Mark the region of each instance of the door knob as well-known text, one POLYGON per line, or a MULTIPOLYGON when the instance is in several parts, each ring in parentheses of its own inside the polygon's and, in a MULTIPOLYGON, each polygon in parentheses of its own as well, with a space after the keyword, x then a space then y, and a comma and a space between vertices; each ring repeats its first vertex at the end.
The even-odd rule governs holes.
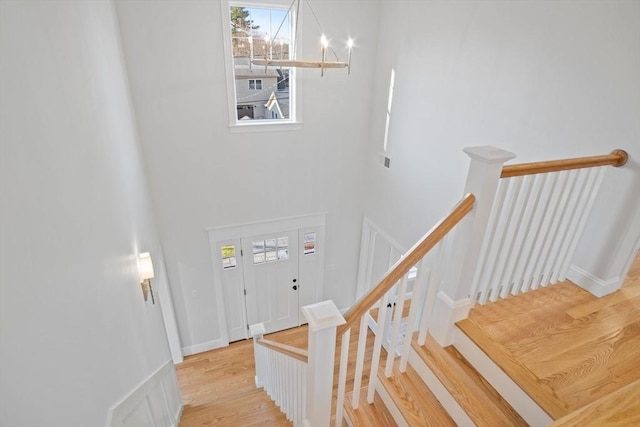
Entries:
POLYGON ((297 282, 297 279, 293 279, 292 282, 295 283, 297 282))
POLYGON ((293 290, 297 290, 297 285, 294 285, 293 288, 293 290))

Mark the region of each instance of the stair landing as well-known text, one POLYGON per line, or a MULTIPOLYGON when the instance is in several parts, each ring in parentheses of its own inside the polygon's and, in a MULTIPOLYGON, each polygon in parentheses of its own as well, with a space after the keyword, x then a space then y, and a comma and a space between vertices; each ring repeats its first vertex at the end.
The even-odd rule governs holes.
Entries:
POLYGON ((597 298, 570 282, 564 282, 472 309, 468 319, 458 323, 461 330, 492 359, 553 419, 558 419, 605 397, 640 379, 640 302, 640 255, 635 261, 627 279, 620 290, 604 297, 597 298))

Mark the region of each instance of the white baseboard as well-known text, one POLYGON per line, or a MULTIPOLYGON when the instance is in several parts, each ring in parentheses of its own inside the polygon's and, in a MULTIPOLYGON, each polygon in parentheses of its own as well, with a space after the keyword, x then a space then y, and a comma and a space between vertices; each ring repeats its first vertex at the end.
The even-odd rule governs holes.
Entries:
POLYGON ((225 347, 224 343, 222 339, 214 340, 190 346, 186 346, 182 348, 183 355, 186 356, 195 354, 215 349, 225 347))
POLYGON ((531 427, 540 427, 549 425, 554 420, 534 401, 508 376, 465 334, 461 330, 457 329, 455 336, 454 346, 515 410, 531 427))
POLYGON ((431 319, 430 333, 439 344, 443 347, 453 344, 457 327, 455 323, 467 318, 473 304, 469 298, 465 298, 455 301, 442 291, 439 291, 435 299, 431 319))
POLYGON ((608 280, 604 280, 595 276, 592 274, 572 264, 567 274, 567 279, 597 297, 602 297, 618 290, 622 284, 623 280, 619 276, 608 280))
POLYGON ((177 427, 182 413, 183 408, 176 373, 172 360, 169 360, 109 410, 106 427, 135 427, 143 425, 148 425, 172 427, 177 427))

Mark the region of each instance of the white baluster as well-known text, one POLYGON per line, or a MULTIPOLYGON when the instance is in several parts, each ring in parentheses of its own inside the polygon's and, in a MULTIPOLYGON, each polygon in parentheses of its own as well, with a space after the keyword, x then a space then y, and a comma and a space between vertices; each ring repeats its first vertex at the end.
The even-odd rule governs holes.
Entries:
POLYGON ((373 347, 373 353, 372 357, 367 396, 367 401, 369 404, 373 403, 376 383, 377 383, 377 372, 379 365, 382 342, 384 335, 384 330, 383 326, 386 322, 387 310, 387 305, 389 301, 389 291, 383 297, 380 302, 377 321, 376 332, 373 347))
POLYGON ((359 405, 360 394, 364 365, 364 359, 366 347, 367 334, 368 332, 367 316, 365 315, 361 317, 359 334, 355 368, 353 393, 352 400, 352 405, 354 409, 357 409, 359 405))
POLYGON ((570 180, 566 202, 563 208, 562 213, 557 230, 555 234, 555 238, 549 252, 548 260, 545 267, 545 276, 543 280, 544 283, 553 284, 557 283, 558 271, 562 262, 561 256, 562 248, 569 245, 565 243, 570 241, 571 237, 569 233, 582 188, 581 175, 582 170, 570 171, 570 180))
POLYGON ((504 284, 505 288, 503 298, 507 296, 507 293, 517 294, 520 285, 519 278, 516 278, 517 272, 517 266, 521 257, 525 256, 526 250, 525 241, 530 229, 531 212, 530 207, 536 195, 533 191, 536 175, 523 176, 522 190, 516 208, 517 221, 513 228, 514 238, 510 249, 510 253, 504 274, 500 281, 504 284))
POLYGON ((536 268, 544 242, 545 231, 547 227, 545 214, 551 207, 551 201, 553 193, 557 183, 557 174, 553 173, 548 175, 540 196, 540 203, 535 214, 534 223, 535 231, 533 239, 533 248, 528 261, 524 276, 524 281, 522 291, 526 292, 530 289, 537 289, 536 280, 536 268))
POLYGON ((340 363, 339 367, 338 386, 336 409, 336 425, 340 424, 343 417, 344 401, 346 385, 346 381, 348 362, 349 345, 351 329, 348 329, 342 336, 340 363))
POLYGON ((492 238, 494 249, 494 257, 488 279, 488 285, 490 289, 490 301, 495 302, 499 294, 499 279, 502 274, 502 270, 506 261, 506 248, 508 245, 508 229, 511 222, 517 193, 520 187, 519 183, 522 181, 517 177, 506 180, 507 193, 503 204, 498 222, 498 227, 495 234, 492 238))
POLYGON ((480 277, 478 289, 480 293, 478 300, 479 304, 485 304, 489 298, 492 284, 491 278, 496 261, 498 247, 494 243, 494 238, 500 227, 500 222, 501 216, 504 206, 508 188, 508 180, 501 179, 499 183, 496 196, 489 219, 487 226, 487 232, 485 235, 483 244, 487 242, 485 257, 484 262, 480 261, 478 265, 482 272, 480 277))
POLYGON ((511 222, 509 229, 507 238, 509 242, 505 263, 501 277, 497 281, 502 287, 501 298, 506 298, 513 288, 513 274, 518 258, 522 251, 522 245, 525 236, 526 230, 523 226, 525 223, 526 214, 525 210, 531 196, 531 187, 532 181, 529 176, 522 177, 513 214, 515 220, 511 222))
POLYGON ((509 265, 509 261, 513 253, 513 247, 516 234, 518 230, 520 219, 520 214, 525 197, 521 191, 524 179, 523 177, 515 177, 511 179, 512 194, 506 220, 506 224, 503 235, 503 242, 494 277, 492 281, 495 288, 495 297, 505 298, 509 291, 510 283, 505 282, 509 265))
POLYGON ((564 171, 564 176, 563 185, 560 190, 557 204, 553 216, 553 220, 550 227, 548 237, 544 249, 544 261, 541 268, 541 275, 540 286, 548 286, 551 274, 551 270, 554 260, 554 248, 560 241, 559 235, 562 231, 560 227, 575 183, 575 171, 564 171))
POLYGON ((418 271, 414 282, 414 286, 410 309, 409 317, 407 323, 400 362, 400 372, 406 372, 408 357, 414 332, 416 328, 416 320, 417 316, 424 304, 424 292, 429 274, 429 270, 425 259, 424 258, 419 262, 418 271))
POLYGON ((574 255, 579 240, 583 232, 587 219, 592 208, 597 194, 604 178, 605 168, 603 167, 599 167, 597 168, 591 168, 589 175, 589 182, 587 187, 589 190, 585 192, 588 196, 582 205, 584 207, 578 211, 582 214, 581 215, 577 222, 576 230, 573 234, 571 242, 563 265, 560 272, 559 278, 560 282, 566 280, 567 272, 574 255))
POLYGON ((263 338, 265 332, 265 328, 262 323, 258 323, 250 326, 250 333, 253 339, 254 357, 255 365, 255 369, 256 373, 255 378, 256 387, 259 388, 263 387, 263 378, 265 374, 264 360, 264 356, 263 347, 258 344, 258 340, 263 338))
POLYGON ((531 289, 536 290, 542 284, 543 270, 549 247, 553 238, 552 233, 554 228, 554 224, 560 203, 561 196, 566 185, 566 171, 562 171, 552 174, 556 176, 556 185, 551 194, 549 202, 549 207, 546 211, 543 220, 541 228, 541 237, 538 256, 536 262, 532 275, 532 282, 531 289))
POLYGON ((560 244, 557 255, 551 268, 553 273, 550 279, 550 283, 557 283, 559 278, 562 266, 564 263, 574 234, 578 224, 578 220, 581 214, 580 210, 586 197, 585 192, 587 188, 589 169, 582 169, 578 171, 576 179, 576 186, 572 193, 569 207, 566 216, 566 224, 560 228, 564 230, 561 246, 560 244))
POLYGON ((425 293, 426 293, 424 305, 421 316, 418 339, 418 344, 422 347, 425 343, 429 328, 433 308, 438 290, 439 290, 440 274, 444 262, 446 250, 445 246, 447 241, 445 240, 439 243, 436 248, 437 252, 435 267, 425 279, 425 293))
POLYGON ((387 378, 391 376, 393 368, 393 364, 396 356, 396 349, 398 344, 400 329, 402 321, 403 310, 406 294, 408 278, 408 274, 405 274, 402 279, 396 296, 396 303, 393 312, 394 312, 390 342, 389 344, 385 369, 385 375, 387 378))

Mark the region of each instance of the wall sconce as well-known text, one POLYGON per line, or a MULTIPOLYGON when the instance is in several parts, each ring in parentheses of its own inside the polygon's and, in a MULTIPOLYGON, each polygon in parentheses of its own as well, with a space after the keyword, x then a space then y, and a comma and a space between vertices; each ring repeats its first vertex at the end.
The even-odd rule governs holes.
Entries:
POLYGON ((154 278, 154 271, 150 253, 146 252, 139 255, 139 268, 141 284, 144 300, 147 301, 149 293, 151 295, 152 303, 155 304, 153 292, 150 279, 154 278))

